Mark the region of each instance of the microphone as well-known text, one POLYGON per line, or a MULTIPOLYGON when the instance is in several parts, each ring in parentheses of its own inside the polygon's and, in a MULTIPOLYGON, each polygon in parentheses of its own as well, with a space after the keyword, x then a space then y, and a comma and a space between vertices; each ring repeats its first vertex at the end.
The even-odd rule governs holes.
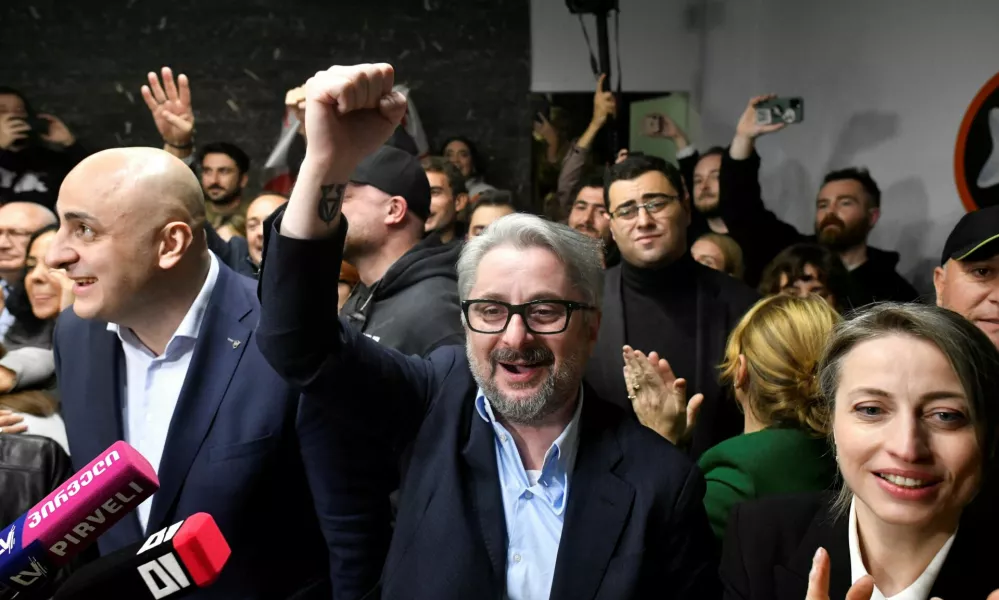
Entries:
POLYGON ((159 482, 153 467, 140 453, 124 441, 117 441, 110 447, 13 523, 0 531, 0 598, 11 590, 22 593, 17 598, 29 597, 44 590, 57 569, 66 564, 91 545, 99 537, 159 489, 159 482))
POLYGON ((55 593, 53 600, 79 600, 95 598, 161 599, 168 597, 173 600, 215 583, 230 554, 230 548, 213 518, 208 513, 196 513, 184 520, 158 531, 143 542, 121 549, 79 569, 55 593))

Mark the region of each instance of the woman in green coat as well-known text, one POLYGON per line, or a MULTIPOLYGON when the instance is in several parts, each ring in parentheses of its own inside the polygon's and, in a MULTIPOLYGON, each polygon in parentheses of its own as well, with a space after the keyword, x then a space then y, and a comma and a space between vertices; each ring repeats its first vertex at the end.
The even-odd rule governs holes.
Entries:
MULTIPOLYGON (((738 503, 772 494, 831 489, 835 481, 835 461, 826 440, 828 421, 816 378, 816 367, 825 344, 839 316, 825 301, 816 296, 803 298, 779 295, 765 298, 752 307, 730 334, 721 368, 721 380, 732 387, 734 396, 745 416, 743 434, 720 443, 703 454, 698 462, 706 480, 705 506, 715 535, 722 538, 732 508, 738 503)), ((653 353, 647 358, 640 352, 625 348, 626 375, 639 416, 657 411, 667 421, 681 411, 668 405, 685 403, 683 380, 674 377, 667 363, 653 353), (649 404, 658 401, 661 411, 640 410, 641 394, 649 404)), ((677 415, 671 428, 652 427, 676 443, 676 432, 684 430, 685 415, 677 415)))

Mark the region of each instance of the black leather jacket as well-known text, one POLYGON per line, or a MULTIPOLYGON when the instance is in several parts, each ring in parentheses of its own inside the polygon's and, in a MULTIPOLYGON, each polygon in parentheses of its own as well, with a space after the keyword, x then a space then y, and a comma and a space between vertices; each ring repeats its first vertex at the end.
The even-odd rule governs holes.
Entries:
POLYGON ((47 437, 24 434, 0 434, 0 518, 0 527, 5 527, 41 500, 72 475, 70 458, 57 442, 47 437))

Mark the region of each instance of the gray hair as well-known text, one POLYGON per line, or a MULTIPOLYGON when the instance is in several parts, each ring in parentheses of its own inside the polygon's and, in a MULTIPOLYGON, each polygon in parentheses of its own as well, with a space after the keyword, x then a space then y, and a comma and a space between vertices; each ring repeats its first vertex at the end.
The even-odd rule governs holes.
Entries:
POLYGON ((516 213, 504 216, 490 224, 482 234, 470 240, 464 245, 457 263, 458 287, 461 300, 466 300, 475 284, 478 266, 484 256, 490 251, 501 246, 511 246, 517 249, 543 248, 552 252, 565 266, 568 277, 573 286, 582 295, 582 301, 599 309, 602 305, 603 285, 602 249, 599 241, 587 237, 565 225, 548 221, 533 215, 516 213))
MULTIPOLYGON (((835 414, 835 399, 840 380, 843 360, 860 343, 892 335, 904 335, 932 343, 944 354, 956 374, 967 397, 969 405, 969 420, 974 427, 983 458, 982 472, 984 477, 993 471, 999 422, 999 409, 994 398, 999 388, 999 352, 989 338, 972 323, 956 313, 936 306, 911 303, 886 303, 873 304, 857 312, 834 329, 819 364, 819 387, 828 407, 830 418, 835 414)), ((844 481, 834 505, 833 513, 842 517, 849 509, 853 494, 844 481)), ((835 444, 830 432, 830 443, 835 444)))

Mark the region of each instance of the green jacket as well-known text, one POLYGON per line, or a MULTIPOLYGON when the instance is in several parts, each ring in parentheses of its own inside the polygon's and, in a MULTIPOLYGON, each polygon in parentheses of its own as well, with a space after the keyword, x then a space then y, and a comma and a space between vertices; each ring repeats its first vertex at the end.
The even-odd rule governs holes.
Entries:
POLYGON ((826 490, 833 486, 836 476, 836 467, 833 454, 825 439, 815 439, 799 429, 771 428, 757 432, 735 436, 713 447, 703 454, 698 462, 706 480, 705 506, 711 526, 718 538, 723 538, 731 509, 740 502, 775 494, 826 490))

